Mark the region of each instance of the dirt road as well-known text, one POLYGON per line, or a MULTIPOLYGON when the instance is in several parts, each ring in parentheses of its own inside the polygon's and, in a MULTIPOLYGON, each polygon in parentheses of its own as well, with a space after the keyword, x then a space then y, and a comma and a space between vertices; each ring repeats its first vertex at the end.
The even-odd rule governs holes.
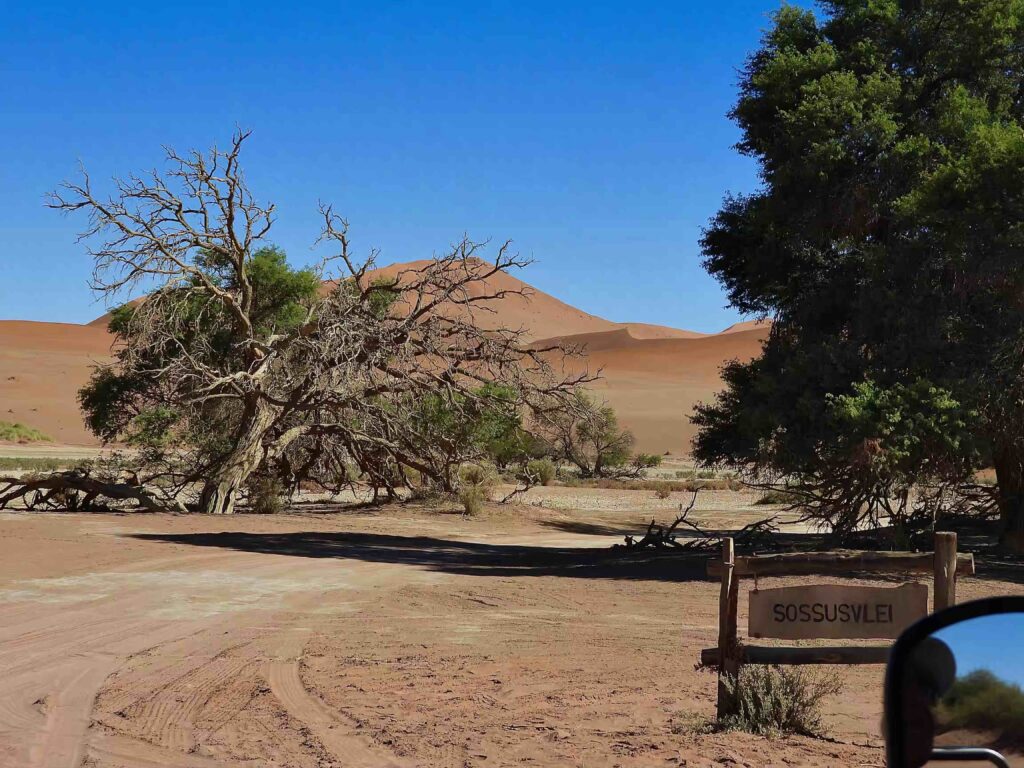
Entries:
POLYGON ((63 768, 78 766, 215 766, 740 765, 879 765, 877 669, 846 670, 850 692, 832 706, 833 741, 793 738, 771 741, 741 734, 704 734, 699 723, 713 711, 714 678, 693 668, 700 648, 714 642, 717 587, 688 565, 601 565, 582 547, 607 546, 609 520, 591 521, 598 536, 575 532, 579 522, 549 511, 520 510, 478 520, 405 510, 366 515, 209 518, 205 517, 11 514, 0 517, 0 765, 63 768))

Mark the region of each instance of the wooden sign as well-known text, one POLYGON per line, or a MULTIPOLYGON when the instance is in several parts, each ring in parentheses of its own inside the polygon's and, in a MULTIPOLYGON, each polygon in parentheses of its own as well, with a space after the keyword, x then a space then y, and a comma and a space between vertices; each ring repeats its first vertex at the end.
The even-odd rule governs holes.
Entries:
POLYGON ((894 588, 833 585, 800 586, 751 591, 749 603, 749 636, 756 638, 809 639, 834 639, 897 638, 904 629, 928 614, 928 589, 925 584, 911 583, 894 588))

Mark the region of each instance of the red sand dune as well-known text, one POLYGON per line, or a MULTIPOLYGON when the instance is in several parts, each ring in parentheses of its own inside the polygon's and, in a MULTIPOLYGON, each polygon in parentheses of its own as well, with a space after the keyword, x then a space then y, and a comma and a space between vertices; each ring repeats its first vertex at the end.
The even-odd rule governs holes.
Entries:
MULTIPOLYGON (((623 424, 635 432, 639 449, 655 452, 687 453, 693 432, 688 417, 695 402, 710 400, 720 385, 719 370, 730 359, 749 359, 757 355, 769 329, 766 323, 752 321, 736 324, 718 334, 707 334, 642 323, 617 323, 591 315, 533 288, 512 275, 502 273, 493 277, 489 288, 525 292, 526 296, 512 295, 493 303, 494 312, 477 311, 477 322, 486 327, 521 327, 533 341, 555 339, 587 349, 584 364, 592 371, 601 370, 603 378, 591 388, 615 407, 623 424)), ((0 320, 0 420, 21 422, 41 430, 63 444, 94 445, 97 441, 85 430, 75 396, 96 363, 108 358, 111 339, 106 331, 107 314, 85 325, 0 320)), ((426 261, 380 267, 373 276, 390 277, 404 269, 422 268, 426 261)))
POLYGON ((77 391, 87 380, 94 365, 110 358, 111 337, 103 326, 21 321, 0 321, 0 421, 19 422, 40 430, 59 443, 74 445, 93 445, 98 442, 86 429, 77 403, 77 391))
POLYGON ((767 325, 758 325, 750 328, 693 338, 638 339, 626 329, 602 333, 565 336, 556 339, 566 344, 582 346, 586 354, 582 362, 593 372, 600 370, 602 378, 589 387, 616 409, 623 425, 631 429, 638 439, 638 448, 651 452, 688 453, 694 432, 689 416, 697 403, 711 400, 721 385, 720 372, 722 365, 733 359, 748 360, 758 355, 768 332, 767 325))

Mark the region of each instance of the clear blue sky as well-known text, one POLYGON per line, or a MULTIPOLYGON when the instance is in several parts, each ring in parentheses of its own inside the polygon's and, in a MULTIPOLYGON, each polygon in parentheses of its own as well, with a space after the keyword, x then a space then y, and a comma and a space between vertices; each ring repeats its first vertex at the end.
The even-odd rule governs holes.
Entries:
POLYGON ((318 198, 331 202, 349 218, 357 247, 380 247, 382 263, 425 258, 466 232, 473 238, 514 239, 519 250, 539 260, 522 277, 539 288, 587 311, 618 321, 644 321, 713 332, 739 319, 700 265, 698 234, 727 191, 749 191, 758 184, 754 164, 731 149, 739 134, 725 116, 736 95, 737 69, 755 45, 777 0, 634 2, 229 3, 12 3, 4 6, 0 37, 0 318, 83 322, 103 313, 86 286, 90 263, 74 236, 84 222, 44 209, 43 194, 75 173, 79 159, 97 180, 156 167, 164 143, 182 150, 226 141, 236 124, 254 131, 244 163, 257 196, 277 202, 280 217, 272 236, 297 265, 310 261, 318 198))
POLYGON ((979 669, 989 670, 1003 680, 1024 686, 1024 657, 1021 652, 1024 635, 1024 615, 1016 613, 983 616, 950 626, 938 632, 934 635, 948 644, 956 660, 957 676, 963 676, 979 669))

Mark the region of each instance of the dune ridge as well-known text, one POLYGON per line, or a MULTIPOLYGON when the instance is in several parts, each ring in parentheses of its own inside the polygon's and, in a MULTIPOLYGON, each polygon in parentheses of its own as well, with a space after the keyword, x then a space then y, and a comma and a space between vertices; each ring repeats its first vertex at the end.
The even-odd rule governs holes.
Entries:
MULTIPOLYGON (((731 359, 747 360, 757 355, 771 325, 767 321, 744 321, 713 335, 646 323, 614 322, 583 311, 533 287, 512 275, 499 273, 490 278, 486 289, 514 292, 473 315, 480 326, 521 328, 537 346, 555 342, 584 349, 586 358, 570 361, 570 367, 601 371, 602 378, 590 387, 617 409, 621 423, 635 433, 639 450, 654 452, 687 453, 694 430, 688 420, 694 404, 711 399, 720 386, 720 367, 731 359)), ((76 396, 95 365, 109 360, 112 338, 107 331, 109 312, 84 325, 8 320, 0 320, 0 420, 22 422, 51 436, 61 444, 92 447, 100 442, 84 427, 76 396)), ((419 261, 382 266, 370 273, 370 279, 393 278, 402 271, 420 269, 429 262, 419 261)))

